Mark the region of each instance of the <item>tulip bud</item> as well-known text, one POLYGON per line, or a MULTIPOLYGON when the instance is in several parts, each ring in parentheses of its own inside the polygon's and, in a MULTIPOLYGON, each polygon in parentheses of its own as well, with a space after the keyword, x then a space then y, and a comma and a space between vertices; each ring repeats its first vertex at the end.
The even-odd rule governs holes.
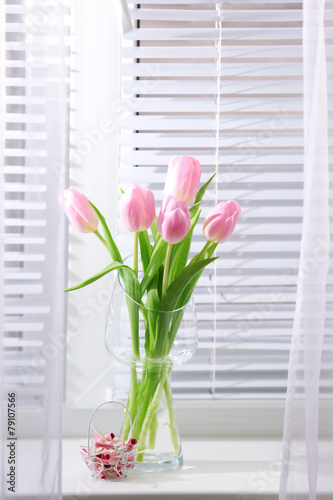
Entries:
POLYGON ((70 188, 65 190, 63 194, 59 199, 60 204, 68 218, 75 228, 84 233, 96 232, 98 227, 99 221, 98 217, 91 205, 90 205, 86 196, 74 189, 70 188))
POLYGON ((128 231, 135 232, 143 231, 149 228, 155 220, 155 200, 152 191, 148 189, 146 190, 137 185, 132 185, 123 195, 121 200, 120 211, 121 222, 128 231))
POLYGON ((203 232, 208 241, 222 243, 228 240, 232 234, 236 225, 241 209, 239 203, 234 200, 229 200, 231 201, 222 202, 212 209, 204 221, 203 232))
POLYGON ((186 155, 180 157, 176 156, 169 163, 164 193, 165 196, 171 194, 177 199, 185 199, 190 206, 194 201, 199 188, 201 173, 201 166, 198 160, 186 155))
POLYGON ((159 233, 166 242, 170 244, 175 244, 181 241, 185 237, 189 230, 191 225, 191 218, 187 202, 184 200, 177 200, 172 195, 168 195, 166 199, 163 201, 157 224, 159 233))

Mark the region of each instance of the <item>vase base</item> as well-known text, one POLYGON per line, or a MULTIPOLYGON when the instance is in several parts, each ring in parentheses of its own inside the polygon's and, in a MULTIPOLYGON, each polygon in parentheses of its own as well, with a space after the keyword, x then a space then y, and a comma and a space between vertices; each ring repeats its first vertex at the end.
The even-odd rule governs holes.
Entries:
POLYGON ((182 468, 183 464, 183 458, 182 453, 175 455, 164 455, 150 454, 146 451, 143 462, 136 462, 134 468, 130 473, 164 473, 176 471, 182 468))

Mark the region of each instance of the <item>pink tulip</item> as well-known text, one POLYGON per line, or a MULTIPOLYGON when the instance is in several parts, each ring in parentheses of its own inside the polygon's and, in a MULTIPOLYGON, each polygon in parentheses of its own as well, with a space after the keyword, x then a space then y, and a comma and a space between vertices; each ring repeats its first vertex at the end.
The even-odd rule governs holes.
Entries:
POLYGON ((97 231, 99 220, 94 210, 88 202, 87 197, 83 194, 74 189, 70 188, 65 190, 63 194, 59 199, 60 204, 68 218, 75 228, 84 233, 94 232, 97 231))
POLYGON ((145 190, 137 185, 132 185, 122 196, 120 208, 120 213, 121 221, 127 230, 134 232, 144 231, 150 227, 154 221, 155 217, 155 202, 153 193, 150 189, 145 190))
POLYGON ((229 200, 231 201, 222 202, 212 209, 204 221, 203 232, 208 241, 222 243, 228 240, 234 231, 241 209, 239 203, 234 200, 229 200))
POLYGON ((171 160, 169 164, 165 186, 164 195, 166 196, 169 194, 173 195, 176 199, 185 199, 190 206, 194 201, 199 188, 201 173, 201 166, 198 160, 192 157, 185 155, 180 157, 176 156, 171 160))
POLYGON ((172 195, 168 195, 163 202, 162 205, 157 224, 159 233, 168 244, 175 244, 181 241, 185 237, 189 230, 191 225, 191 218, 187 202, 184 200, 177 200, 172 195))

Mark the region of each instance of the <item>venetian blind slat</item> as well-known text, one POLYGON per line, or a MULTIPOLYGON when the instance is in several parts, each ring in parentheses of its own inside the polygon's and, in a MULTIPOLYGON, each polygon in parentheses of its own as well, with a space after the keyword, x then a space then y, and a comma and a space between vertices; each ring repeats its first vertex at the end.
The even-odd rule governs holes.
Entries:
MULTIPOLYGON (((288 356, 296 293, 296 282, 302 226, 303 162, 302 3, 274 0, 270 1, 237 2, 237 9, 222 1, 221 80, 217 81, 217 52, 219 8, 221 2, 184 0, 177 4, 172 1, 150 0, 141 4, 129 2, 135 30, 125 35, 121 52, 122 87, 120 150, 120 182, 123 189, 134 182, 154 190, 158 211, 163 198, 163 188, 169 160, 175 155, 187 154, 198 158, 202 166, 202 182, 206 181, 215 171, 216 133, 216 117, 219 112, 219 155, 218 176, 209 189, 202 205, 203 210, 193 237, 192 254, 200 251, 205 242, 202 233, 203 220, 217 200, 237 199, 243 209, 236 230, 230 241, 218 247, 219 261, 203 273, 195 292, 199 342, 197 353, 190 362, 174 370, 173 384, 176 397, 183 399, 240 398, 282 398, 286 389, 288 356), (219 111, 216 107, 218 87, 221 95, 219 111)), ((132 253, 132 238, 119 226, 119 245, 132 253)), ((126 388, 124 370, 120 369, 115 381, 120 395, 126 388)))

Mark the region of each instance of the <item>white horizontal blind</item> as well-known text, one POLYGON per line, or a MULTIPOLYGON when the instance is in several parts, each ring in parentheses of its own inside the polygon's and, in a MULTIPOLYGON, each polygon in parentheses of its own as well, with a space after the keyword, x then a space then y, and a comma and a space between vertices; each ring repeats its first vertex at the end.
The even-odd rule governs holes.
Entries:
POLYGON ((40 406, 50 387, 46 381, 49 362, 54 360, 62 350, 63 321, 60 314, 58 320, 62 330, 55 331, 54 315, 62 311, 63 305, 57 306, 64 286, 64 248, 61 243, 63 237, 58 196, 66 176, 66 132, 68 116, 67 102, 68 98, 68 48, 64 44, 66 32, 63 2, 53 5, 24 0, 8 1, 4 2, 4 19, 2 49, 5 58, 0 62, 4 79, 0 82, 4 113, 0 118, 4 135, 1 147, 4 159, 2 180, 4 191, 4 212, 0 214, 4 227, 4 272, 1 291, 3 302, 3 314, 1 318, 3 353, 3 385, 6 392, 16 392, 17 404, 27 408, 40 406), (59 343, 57 347, 54 339, 57 335, 59 343))
MULTIPOLYGON (((203 246, 202 225, 205 216, 217 200, 237 199, 242 207, 237 229, 229 242, 218 247, 219 260, 216 265, 204 273, 195 292, 199 333, 199 348, 191 361, 175 370, 173 381, 174 394, 181 398, 280 398, 285 394, 291 329, 294 313, 302 218, 303 125, 302 120, 302 3, 273 0, 222 2, 222 43, 219 122, 219 154, 217 182, 213 183, 203 203, 203 213, 195 232, 193 251, 198 252, 203 246)), ((217 53, 219 33, 219 2, 183 0, 177 3, 170 1, 150 0, 140 4, 129 4, 136 30, 126 35, 121 54, 122 60, 121 178, 123 186, 135 182, 150 187, 156 195, 159 209, 168 162, 173 155, 189 154, 199 159, 203 170, 202 180, 206 181, 215 170, 217 102, 217 53)), ((120 245, 131 251, 132 241, 120 227, 120 245)))

